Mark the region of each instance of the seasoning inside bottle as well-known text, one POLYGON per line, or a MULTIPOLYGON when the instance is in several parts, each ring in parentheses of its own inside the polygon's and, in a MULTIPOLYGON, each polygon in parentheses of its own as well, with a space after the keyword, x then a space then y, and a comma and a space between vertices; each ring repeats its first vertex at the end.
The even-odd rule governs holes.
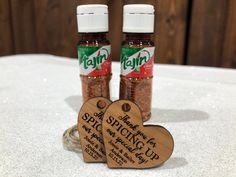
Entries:
POLYGON ((109 85, 111 78, 111 46, 109 40, 107 40, 108 24, 108 9, 107 5, 93 4, 88 5, 82 5, 77 7, 78 31, 80 40, 77 47, 78 51, 78 56, 80 68, 80 75, 82 83, 82 94, 84 102, 91 98, 101 96, 110 99, 110 90, 109 85))
POLYGON ((125 41, 122 43, 121 60, 120 99, 127 99, 132 101, 136 103, 139 107, 141 109, 143 121, 147 121, 151 116, 152 87, 153 71, 154 56, 155 48, 154 43, 151 39, 151 35, 154 31, 154 8, 152 5, 142 4, 131 4, 124 6, 124 18, 123 31, 125 34, 125 41))

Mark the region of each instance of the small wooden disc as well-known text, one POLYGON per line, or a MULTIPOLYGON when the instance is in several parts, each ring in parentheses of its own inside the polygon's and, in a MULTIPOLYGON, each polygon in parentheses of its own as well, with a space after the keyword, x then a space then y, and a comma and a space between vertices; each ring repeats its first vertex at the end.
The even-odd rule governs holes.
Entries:
POLYGON ((113 168, 151 168, 160 165, 170 158, 173 151, 174 146, 174 142, 172 137, 168 130, 163 127, 156 125, 148 125, 143 126, 140 109, 136 104, 130 101, 124 100, 120 100, 111 104, 107 109, 104 115, 102 127, 103 131, 103 137, 105 145, 106 151, 106 155, 108 167, 113 168))
POLYGON ((102 135, 102 122, 104 114, 104 113, 107 108, 111 103, 111 101, 105 98, 101 97, 97 97, 91 99, 84 103, 79 113, 78 120, 78 128, 80 137, 80 141, 83 154, 84 161, 87 162, 104 162, 106 161, 106 157, 105 152, 104 143, 102 135))

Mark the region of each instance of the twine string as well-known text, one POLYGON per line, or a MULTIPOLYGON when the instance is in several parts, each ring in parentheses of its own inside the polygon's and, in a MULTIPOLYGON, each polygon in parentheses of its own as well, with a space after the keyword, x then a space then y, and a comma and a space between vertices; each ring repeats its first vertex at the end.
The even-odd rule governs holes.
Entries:
POLYGON ((74 126, 66 130, 65 131, 63 134, 63 145, 66 150, 73 151, 78 153, 82 152, 81 148, 79 135, 78 130, 78 129, 77 125, 74 125, 74 126))

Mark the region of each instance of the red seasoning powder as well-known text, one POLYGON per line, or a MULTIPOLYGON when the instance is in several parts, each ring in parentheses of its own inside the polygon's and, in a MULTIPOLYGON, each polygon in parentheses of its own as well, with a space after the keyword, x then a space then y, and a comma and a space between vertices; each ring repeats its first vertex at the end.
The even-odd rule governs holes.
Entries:
POLYGON ((153 69, 154 58, 155 48, 154 44, 151 40, 151 35, 154 31, 154 8, 152 5, 136 4, 130 5, 124 5, 124 18, 123 31, 126 35, 126 38, 122 45, 121 58, 121 69, 120 92, 120 99, 127 99, 132 101, 136 103, 139 107, 141 109, 143 121, 147 121, 151 116, 152 87, 153 69))
POLYGON ((78 49, 78 56, 80 68, 80 75, 82 83, 82 93, 84 102, 91 98, 101 96, 110 99, 110 92, 109 85, 111 78, 111 47, 110 43, 106 38, 108 30, 108 7, 105 5, 92 4, 94 5, 82 5, 77 7, 77 11, 78 27, 80 39, 77 49, 78 49))

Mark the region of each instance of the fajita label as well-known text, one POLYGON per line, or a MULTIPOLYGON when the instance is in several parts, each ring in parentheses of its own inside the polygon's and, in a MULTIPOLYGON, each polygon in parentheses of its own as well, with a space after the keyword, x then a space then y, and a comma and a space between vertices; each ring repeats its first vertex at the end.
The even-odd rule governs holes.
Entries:
POLYGON ((152 77, 153 73, 153 67, 154 57, 155 47, 148 47, 146 48, 122 48, 121 59, 121 73, 123 76, 130 77, 152 77))
POLYGON ((78 46, 78 56, 80 68, 80 73, 81 75, 92 76, 106 75, 111 73, 111 45, 106 45, 108 46, 92 47, 88 47, 78 46))

